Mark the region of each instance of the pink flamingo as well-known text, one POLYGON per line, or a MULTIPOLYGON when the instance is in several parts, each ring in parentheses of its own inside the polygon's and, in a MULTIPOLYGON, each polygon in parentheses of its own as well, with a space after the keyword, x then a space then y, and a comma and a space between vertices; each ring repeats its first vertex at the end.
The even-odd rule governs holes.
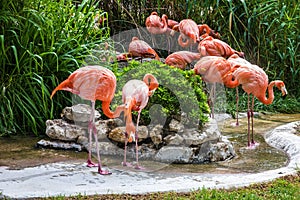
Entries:
POLYGON ((201 58, 200 59, 196 64, 195 64, 193 69, 195 73, 196 74, 201 75, 203 81, 213 84, 210 92, 209 103, 211 110, 211 117, 214 118, 214 104, 216 83, 221 83, 227 86, 227 82, 231 79, 231 76, 228 74, 231 70, 231 65, 225 58, 218 56, 206 56, 201 58))
POLYGON ((173 26, 171 35, 174 35, 174 31, 180 32, 180 34, 178 38, 178 42, 180 46, 184 48, 192 45, 195 44, 200 41, 199 38, 199 30, 198 26, 195 21, 194 21, 191 19, 184 19, 180 21, 178 25, 173 26))
POLYGON ((129 45, 128 51, 131 56, 136 57, 153 57, 157 60, 161 60, 160 59, 158 55, 155 51, 156 50, 152 49, 150 45, 144 41, 139 39, 138 37, 133 37, 132 40, 129 45))
POLYGON ((138 163, 138 127, 140 116, 142 109, 146 107, 149 98, 159 86, 157 79, 151 74, 146 74, 143 79, 143 81, 134 79, 127 82, 124 86, 122 90, 122 100, 125 105, 125 111, 124 113, 126 121, 125 145, 124 152, 124 161, 122 162, 123 166, 129 166, 129 163, 126 162, 126 158, 127 142, 135 141, 136 149, 136 164, 135 169, 142 169, 138 163), (138 111, 138 115, 137 119, 136 128, 135 128, 133 123, 131 114, 132 110, 138 111))
POLYGON ((221 56, 227 58, 234 54, 236 54, 239 56, 244 58, 244 54, 243 52, 239 52, 230 47, 228 44, 218 39, 216 39, 210 36, 206 36, 200 43, 199 41, 198 50, 202 57, 203 56, 221 56))
MULTIPOLYGON (((250 68, 252 65, 252 64, 246 60, 240 57, 236 54, 234 54, 230 56, 227 60, 231 65, 232 68, 238 68, 235 66, 240 65, 248 65, 250 68)), ((238 109, 239 96, 238 91, 238 85, 236 88, 236 121, 235 126, 239 126, 238 109)))
POLYGON ((232 74, 233 78, 230 78, 227 84, 228 86, 235 87, 240 84, 242 88, 248 95, 248 109, 247 113, 248 121, 248 148, 255 148, 255 146, 259 144, 255 142, 253 138, 253 117, 254 101, 254 97, 264 104, 268 105, 272 103, 274 99, 274 95, 273 88, 275 85, 281 91, 283 96, 287 95, 287 90, 286 90, 284 82, 280 80, 276 80, 268 83, 268 77, 266 73, 265 73, 263 69, 256 65, 243 65, 235 65, 232 70, 232 74), (250 96, 252 93, 252 104, 250 108, 250 96), (250 117, 251 119, 251 141, 250 138, 250 117), (266 91, 268 91, 268 97, 266 97, 266 91))
POLYGON ((221 37, 219 33, 212 29, 206 24, 200 24, 202 25, 198 25, 200 40, 202 40, 208 36, 212 36, 213 38, 220 39, 220 37, 221 37))
POLYGON ((116 87, 116 78, 113 72, 106 68, 101 66, 86 66, 76 70, 65 80, 56 87, 53 91, 50 98, 59 90, 63 90, 68 91, 79 96, 84 99, 91 101, 92 109, 88 125, 89 141, 89 150, 87 164, 88 167, 98 167, 98 172, 103 175, 112 174, 107 170, 103 170, 101 164, 97 134, 97 131, 95 125, 95 101, 98 100, 102 101, 102 108, 103 112, 107 117, 112 118, 118 117, 123 110, 124 112, 124 106, 118 106, 114 113, 112 112, 109 107, 114 95, 116 87), (94 135, 96 146, 98 164, 93 163, 91 155, 92 141, 92 132, 94 135))

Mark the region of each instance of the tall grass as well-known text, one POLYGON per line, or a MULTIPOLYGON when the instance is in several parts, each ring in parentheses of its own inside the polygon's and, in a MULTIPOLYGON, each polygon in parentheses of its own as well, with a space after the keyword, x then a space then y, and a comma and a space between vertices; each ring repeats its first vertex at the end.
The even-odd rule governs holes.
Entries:
POLYGON ((69 73, 81 66, 86 56, 90 54, 90 50, 102 42, 103 38, 107 38, 109 34, 109 28, 105 25, 96 30, 94 27, 94 18, 97 13, 103 14, 91 0, 84 1, 77 6, 70 0, 49 2, 44 0, 40 1, 32 0, 28 0, 21 4, 12 0, 8 0, 2 6, 0 12, 0 24, 3 24, 0 34, 0 62, 2 66, 0 70, 1 90, 0 98, 1 102, 0 109, 1 113, 0 124, 0 135, 9 134, 22 131, 24 133, 29 132, 37 135, 41 133, 44 129, 45 120, 51 118, 59 113, 63 106, 67 104, 70 98, 64 94, 55 96, 55 107, 49 97, 51 92, 55 86, 69 75, 69 73))

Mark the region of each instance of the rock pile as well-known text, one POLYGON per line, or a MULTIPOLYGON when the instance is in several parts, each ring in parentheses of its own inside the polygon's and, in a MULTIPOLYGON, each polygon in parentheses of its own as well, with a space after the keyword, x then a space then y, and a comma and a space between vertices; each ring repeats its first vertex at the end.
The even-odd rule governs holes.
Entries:
MULTIPOLYGON (((138 134, 139 140, 139 153, 140 159, 150 159, 161 162, 174 163, 197 163, 221 161, 235 157, 235 151, 230 141, 226 137, 221 135, 215 120, 211 120, 205 126, 203 130, 199 130, 195 128, 186 128, 181 122, 176 119, 172 119, 166 127, 159 124, 151 126, 139 126, 138 134)), ((74 106, 64 108, 62 114, 62 119, 46 120, 46 133, 51 140, 50 141, 42 140, 38 142, 38 146, 46 146, 56 148, 75 149, 79 151, 88 148, 88 142, 87 125, 91 109, 89 105, 79 104, 74 106)), ((99 147, 101 155, 114 155, 122 156, 124 152, 124 137, 125 125, 121 119, 115 119, 101 120, 99 112, 96 112, 96 126, 99 142, 99 147)), ((128 156, 133 155, 129 149, 128 156)))

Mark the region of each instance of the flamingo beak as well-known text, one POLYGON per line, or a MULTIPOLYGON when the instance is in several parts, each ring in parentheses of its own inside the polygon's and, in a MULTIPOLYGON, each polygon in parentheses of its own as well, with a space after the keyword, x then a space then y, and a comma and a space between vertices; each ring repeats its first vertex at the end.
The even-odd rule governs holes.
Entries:
POLYGON ((132 141, 135 142, 135 135, 132 131, 129 135, 129 138, 128 140, 131 144, 132 141))
POLYGON ((286 96, 288 93, 285 86, 282 86, 281 88, 282 96, 286 96))
POLYGON ((149 92, 149 96, 151 97, 154 93, 156 90, 156 88, 150 91, 149 92))

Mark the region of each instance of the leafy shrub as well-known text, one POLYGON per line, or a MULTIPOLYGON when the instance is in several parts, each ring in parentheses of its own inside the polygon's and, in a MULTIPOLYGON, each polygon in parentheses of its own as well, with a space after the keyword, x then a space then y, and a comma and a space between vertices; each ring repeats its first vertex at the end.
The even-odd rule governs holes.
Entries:
POLYGON ((149 114, 149 110, 152 106, 157 104, 161 106, 163 112, 167 117, 168 119, 175 118, 181 118, 183 114, 186 115, 185 119, 181 120, 188 125, 194 126, 196 124, 201 126, 205 122, 207 121, 207 116, 203 113, 208 113, 209 109, 207 103, 207 98, 205 94, 202 90, 202 81, 200 76, 195 75, 192 70, 186 70, 186 71, 176 68, 171 67, 167 65, 157 61, 145 62, 141 63, 137 61, 131 61, 128 66, 115 72, 118 80, 117 87, 117 92, 115 96, 115 101, 117 105, 121 104, 122 91, 122 87, 128 80, 135 79, 142 80, 146 73, 151 73, 156 77, 159 83, 159 88, 155 91, 154 95, 150 98, 146 108, 142 112, 142 123, 148 124, 150 121, 149 114))

